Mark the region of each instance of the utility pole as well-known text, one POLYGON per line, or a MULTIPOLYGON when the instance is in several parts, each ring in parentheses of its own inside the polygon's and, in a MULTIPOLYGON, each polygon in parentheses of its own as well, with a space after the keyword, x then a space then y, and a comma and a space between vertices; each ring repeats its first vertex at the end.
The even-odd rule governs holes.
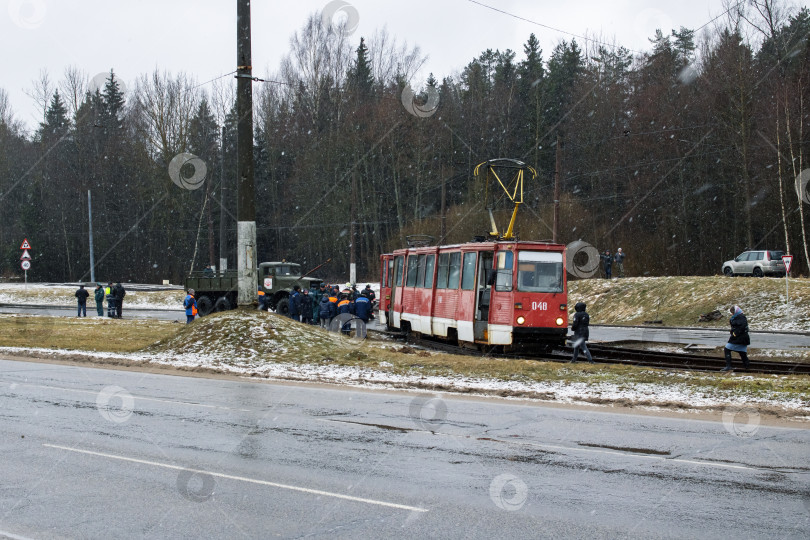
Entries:
POLYGON ((441 179, 442 183, 441 188, 440 217, 440 234, 439 245, 444 245, 446 238, 446 193, 447 171, 447 166, 443 163, 441 167, 441 179))
POLYGON ((252 72, 250 0, 237 0, 237 109, 238 115, 237 134, 238 159, 237 234, 238 306, 246 306, 252 304, 256 298, 257 290, 257 267, 254 172, 253 163, 252 72))
POLYGON ((350 234, 350 283, 357 283, 356 272, 356 226, 357 204, 357 171, 356 167, 352 174, 352 190, 351 211, 350 234))
POLYGON ((555 171, 554 194, 553 226, 552 237, 552 242, 556 243, 558 238, 559 220, 560 179, 561 173, 561 140, 558 133, 556 140, 556 160, 555 171))
POLYGON ((95 266, 94 257, 93 234, 92 217, 92 213, 91 192, 88 188, 88 203, 89 225, 88 229, 89 231, 89 238, 90 272, 90 278, 91 282, 96 283, 94 268, 95 266))
POLYGON ((226 243, 225 226, 225 219, 226 215, 225 206, 225 192, 226 190, 224 178, 225 158, 225 138, 226 130, 224 124, 222 128, 221 149, 221 154, 220 159, 221 163, 220 174, 220 190, 219 194, 220 204, 219 227, 219 264, 217 269, 219 275, 227 268, 227 258, 225 250, 226 243))

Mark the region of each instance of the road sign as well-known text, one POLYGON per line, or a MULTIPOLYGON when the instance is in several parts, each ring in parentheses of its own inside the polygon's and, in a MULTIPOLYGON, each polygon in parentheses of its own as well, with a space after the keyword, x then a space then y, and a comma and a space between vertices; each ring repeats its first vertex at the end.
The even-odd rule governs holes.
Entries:
POLYGON ((790 268, 792 263, 793 257, 792 255, 783 255, 782 258, 783 263, 784 261, 786 272, 786 274, 790 272, 790 268))
POLYGON ((23 260, 21 263, 21 268, 26 271, 31 268, 31 261, 29 260, 23 260))
POLYGON ((29 254, 28 250, 24 250, 24 251, 21 257, 20 256, 20 260, 30 260, 31 258, 30 254, 29 254))
POLYGON ((32 249, 27 239, 24 239, 24 240, 20 248, 21 249, 25 250, 32 249))

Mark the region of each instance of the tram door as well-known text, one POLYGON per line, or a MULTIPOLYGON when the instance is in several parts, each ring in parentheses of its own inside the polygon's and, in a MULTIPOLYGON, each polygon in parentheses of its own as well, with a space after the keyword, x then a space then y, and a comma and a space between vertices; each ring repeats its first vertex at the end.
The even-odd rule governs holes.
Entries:
POLYGON ((394 270, 391 282, 391 297, 389 305, 389 310, 387 314, 387 323, 389 327, 400 327, 400 317, 393 317, 398 307, 401 313, 402 305, 401 307, 402 300, 401 295, 404 261, 404 256, 397 256, 394 260, 394 270))
POLYGON ((488 251, 479 252, 476 285, 476 304, 474 324, 474 336, 475 340, 485 340, 489 317, 491 291, 494 277, 493 263, 494 259, 494 252, 488 251))

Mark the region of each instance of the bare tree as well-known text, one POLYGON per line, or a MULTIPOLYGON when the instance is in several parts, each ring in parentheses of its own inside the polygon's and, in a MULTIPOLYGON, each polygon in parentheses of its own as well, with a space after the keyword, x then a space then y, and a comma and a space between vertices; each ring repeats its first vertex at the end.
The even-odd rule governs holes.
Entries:
POLYGON ((374 81, 382 85, 395 81, 398 76, 408 81, 417 74, 427 60, 427 56, 423 56, 419 47, 409 48, 407 42, 398 43, 395 37, 388 33, 387 28, 383 27, 374 33, 368 44, 374 81))
POLYGON ((41 120, 44 120, 47 109, 56 87, 51 80, 47 70, 42 68, 39 73, 39 78, 32 81, 32 88, 23 90, 33 100, 42 113, 41 120))
POLYGON ((74 118, 78 110, 84 99, 86 91, 88 90, 88 74, 76 66, 68 66, 64 72, 64 77, 59 86, 61 93, 70 113, 74 118))
POLYGON ((199 103, 201 92, 195 84, 194 79, 181 72, 175 78, 165 72, 161 73, 156 69, 151 75, 143 75, 138 79, 134 95, 137 113, 140 119, 139 128, 150 144, 153 154, 162 158, 166 164, 178 153, 188 149, 188 139, 191 120, 199 103))

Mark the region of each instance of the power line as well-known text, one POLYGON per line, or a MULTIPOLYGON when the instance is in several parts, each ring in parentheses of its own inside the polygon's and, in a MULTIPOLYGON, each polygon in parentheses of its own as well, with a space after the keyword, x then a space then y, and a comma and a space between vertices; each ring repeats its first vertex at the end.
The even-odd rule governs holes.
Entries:
MULTIPOLYGON (((592 38, 570 32, 517 15, 506 11, 483 3, 476 0, 466 0, 469 2, 480 6, 529 23, 564 34, 579 38, 585 41, 588 41, 607 46, 615 49, 621 47, 621 46, 605 42, 592 38)), ((644 54, 644 53, 624 47, 627 51, 639 54, 644 54)))

